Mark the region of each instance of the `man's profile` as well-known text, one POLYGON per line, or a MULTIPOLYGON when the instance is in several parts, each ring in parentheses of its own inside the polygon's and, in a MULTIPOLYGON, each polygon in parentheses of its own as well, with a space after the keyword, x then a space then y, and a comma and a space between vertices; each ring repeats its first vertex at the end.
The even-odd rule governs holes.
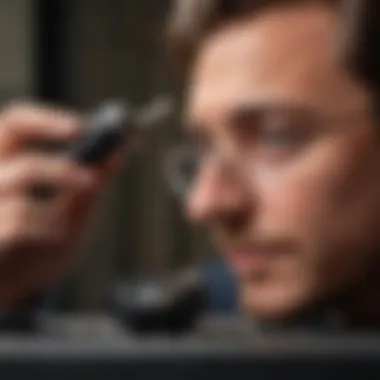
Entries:
POLYGON ((181 62, 186 64, 188 87, 185 127, 198 164, 187 198, 187 209, 194 222, 203 223, 210 229, 216 245, 226 258, 239 280, 242 304, 255 317, 264 321, 277 322, 291 321, 303 315, 329 309, 342 312, 348 324, 379 322, 380 306, 376 300, 379 288, 380 156, 378 121, 375 115, 375 92, 358 73, 354 72, 341 54, 343 20, 340 1, 233 1, 209 2, 179 1, 173 13, 169 31, 173 50, 181 62))
MULTIPOLYGON (((379 67, 374 43, 378 34, 375 11, 369 12, 370 18, 357 17, 365 24, 355 24, 355 12, 346 12, 346 5, 371 4, 376 11, 375 1, 331 0, 176 0, 169 24, 169 39, 173 54, 185 70, 187 93, 184 121, 188 142, 187 153, 191 153, 195 167, 189 180, 185 201, 189 219, 208 228, 219 251, 223 254, 238 280, 242 306, 255 319, 271 323, 297 322, 305 316, 322 315, 331 310, 340 314, 347 325, 380 325, 380 305, 377 296, 380 286, 380 148, 378 110, 379 67), (342 31, 346 32, 353 46, 344 46, 342 31), (354 20, 351 24, 346 21, 349 14, 354 20)), ((68 140, 79 134, 81 121, 76 116, 43 107, 17 105, 3 111, 0 117, 2 132, 0 138, 0 304, 12 308, 28 294, 41 290, 64 273, 72 260, 70 255, 83 232, 100 190, 121 164, 118 156, 103 167, 89 170, 65 159, 29 153, 25 149, 26 142, 34 138, 68 140), (61 188, 62 199, 42 207, 25 198, 25 189, 34 184, 55 184, 61 188), (68 197, 75 200, 68 205, 64 200, 68 197)))

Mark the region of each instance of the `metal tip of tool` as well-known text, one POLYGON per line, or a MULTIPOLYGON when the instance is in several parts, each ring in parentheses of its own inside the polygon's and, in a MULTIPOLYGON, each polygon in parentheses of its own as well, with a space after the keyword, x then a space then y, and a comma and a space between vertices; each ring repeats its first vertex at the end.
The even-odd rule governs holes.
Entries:
POLYGON ((138 124, 140 128, 148 128, 155 125, 169 117, 173 113, 174 109, 174 99, 169 96, 161 96, 156 98, 153 102, 138 112, 137 118, 138 124))
POLYGON ((119 101, 109 101, 101 106, 97 111, 97 112, 90 117, 90 122, 89 124, 93 126, 93 129, 101 129, 105 128, 110 129, 121 128, 125 119, 126 119, 131 112, 128 106, 123 103, 119 101))

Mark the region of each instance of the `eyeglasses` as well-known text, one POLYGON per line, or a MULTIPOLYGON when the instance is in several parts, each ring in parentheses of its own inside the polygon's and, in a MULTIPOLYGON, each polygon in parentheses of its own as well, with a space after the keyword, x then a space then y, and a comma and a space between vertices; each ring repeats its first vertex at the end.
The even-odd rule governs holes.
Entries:
POLYGON ((232 119, 229 124, 233 126, 233 136, 236 148, 232 154, 216 146, 210 141, 199 139, 175 146, 169 150, 164 162, 165 177, 171 191, 178 197, 182 199, 186 197, 200 173, 207 163, 215 165, 227 175, 238 176, 249 181, 257 165, 272 167, 278 167, 298 158, 300 153, 321 139, 347 130, 348 126, 352 126, 372 114, 366 110, 352 111, 329 117, 321 117, 312 112, 298 109, 289 109, 247 108, 239 111, 232 119))

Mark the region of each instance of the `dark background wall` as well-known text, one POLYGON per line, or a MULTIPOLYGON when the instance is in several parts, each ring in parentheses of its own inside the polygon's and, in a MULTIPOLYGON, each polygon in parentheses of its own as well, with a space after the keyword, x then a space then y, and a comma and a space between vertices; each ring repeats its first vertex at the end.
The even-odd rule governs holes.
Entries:
POLYGON ((37 79, 35 75, 35 62, 36 54, 34 42, 35 38, 35 32, 34 11, 33 2, 26 0, 2 0, 0 3, 0 48, 1 54, 0 87, 0 102, 2 103, 13 97, 29 96, 35 93, 37 85, 37 79))
POLYGON ((80 0, 39 0, 34 11, 34 25, 37 55, 35 73, 37 85, 37 94, 40 98, 83 110, 91 109, 108 98, 127 98, 137 105, 142 104, 158 94, 165 93, 174 94, 178 102, 178 113, 147 142, 138 156, 132 158, 107 191, 96 215, 92 232, 80 256, 78 267, 65 287, 69 303, 85 309, 97 309, 102 307, 107 293, 113 282, 120 277, 138 274, 148 275, 164 273, 170 270, 200 261, 213 254, 203 236, 189 227, 184 220, 180 206, 168 192, 162 177, 162 158, 168 147, 179 134, 179 124, 181 85, 168 61, 163 44, 162 30, 170 1, 134 0, 80 0))

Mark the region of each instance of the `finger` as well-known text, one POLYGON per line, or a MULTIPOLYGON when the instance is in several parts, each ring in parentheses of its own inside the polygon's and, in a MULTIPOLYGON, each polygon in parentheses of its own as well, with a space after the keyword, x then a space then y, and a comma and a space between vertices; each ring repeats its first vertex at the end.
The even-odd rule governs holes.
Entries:
POLYGON ((58 212, 55 204, 53 208, 43 204, 38 205, 25 198, 14 198, 0 204, 0 279, 0 297, 1 301, 15 302, 18 296, 26 296, 30 292, 38 291, 49 284, 52 280, 58 278, 59 273, 64 273, 66 267, 64 263, 70 263, 70 254, 60 249, 68 239, 68 225, 63 212, 58 212))
POLYGON ((14 160, 8 162, 0 167, 0 194, 10 194, 20 192, 24 192, 34 186, 47 186, 57 188, 83 188, 95 186, 96 181, 95 174, 90 168, 81 167, 70 160, 66 158, 58 157, 52 157, 41 155, 34 155, 30 154, 21 156, 14 160))
POLYGON ((80 132, 80 126, 81 122, 80 118, 73 114, 60 112, 52 109, 48 109, 36 106, 15 106, 3 111, 0 117, 0 152, 5 153, 10 150, 13 150, 27 142, 33 140, 46 141, 59 140, 64 141, 69 140, 77 136, 80 132))
POLYGON ((56 205, 38 204, 26 197, 14 197, 6 202, 2 202, 0 209, 0 245, 3 252, 25 244, 37 245, 45 245, 55 243, 65 238, 65 233, 67 230, 67 221, 65 217, 65 213, 57 209, 56 205))

